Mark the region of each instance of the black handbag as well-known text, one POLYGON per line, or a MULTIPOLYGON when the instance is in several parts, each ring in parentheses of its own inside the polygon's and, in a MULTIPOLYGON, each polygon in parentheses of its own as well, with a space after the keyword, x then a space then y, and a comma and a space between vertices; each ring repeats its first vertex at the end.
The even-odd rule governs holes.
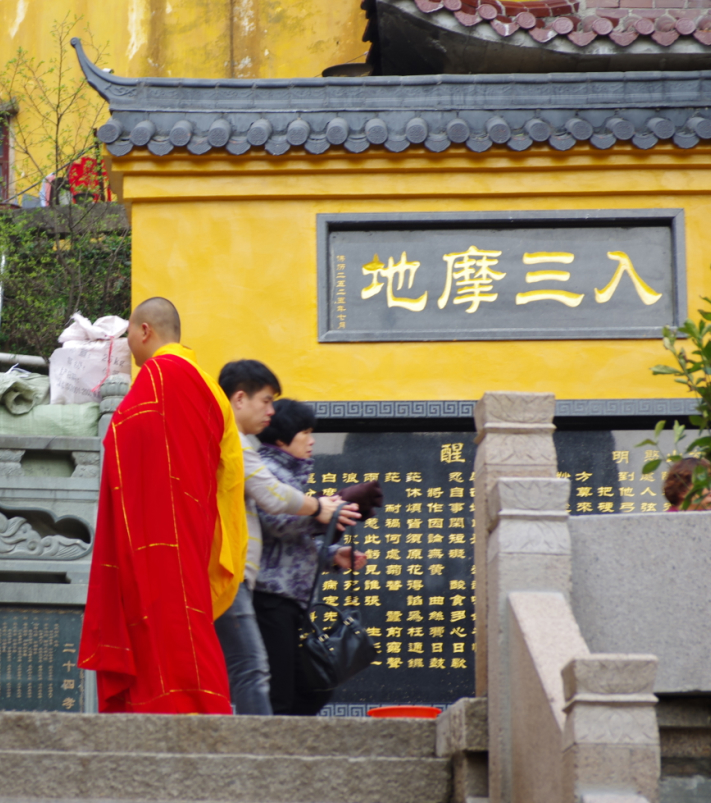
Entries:
MULTIPOLYGON (((328 563, 328 548, 334 541, 340 506, 332 517, 319 554, 316 576, 312 588, 310 609, 305 612, 299 636, 299 655, 304 683, 309 691, 330 691, 370 665, 378 655, 378 651, 360 620, 360 612, 353 610, 343 611, 336 607, 320 601, 313 602, 321 573, 328 563), (329 629, 322 629, 311 618, 310 611, 320 606, 337 612, 337 623, 329 629)), ((351 568, 354 569, 354 545, 351 551, 351 568)))

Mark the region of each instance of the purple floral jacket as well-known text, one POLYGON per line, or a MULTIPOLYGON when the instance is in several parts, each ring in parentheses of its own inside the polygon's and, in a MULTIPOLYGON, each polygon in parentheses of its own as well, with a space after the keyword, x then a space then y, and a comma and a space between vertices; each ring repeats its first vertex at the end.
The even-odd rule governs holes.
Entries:
MULTIPOLYGON (((313 537, 325 532, 327 526, 310 517, 285 514, 270 514, 259 509, 263 546, 260 568, 256 583, 256 590, 281 596, 294 600, 304 609, 308 608, 310 594, 316 571, 319 546, 313 537)), ((313 460, 296 458, 276 446, 264 444, 258 449, 265 466, 282 482, 291 485, 304 493, 307 489, 308 476, 313 470, 313 460)))

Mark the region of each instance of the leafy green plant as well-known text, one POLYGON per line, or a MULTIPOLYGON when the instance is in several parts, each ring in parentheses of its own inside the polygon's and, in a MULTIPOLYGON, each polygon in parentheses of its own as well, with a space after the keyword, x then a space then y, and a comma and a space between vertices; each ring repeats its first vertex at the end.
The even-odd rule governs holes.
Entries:
MULTIPOLYGON (((53 54, 45 63, 20 49, 0 72, 0 114, 8 125, 13 158, 13 172, 10 183, 11 201, 30 191, 38 192, 43 181, 52 176, 55 203, 40 209, 16 209, 11 203, 0 209, 0 284, 3 292, 0 313, 0 351, 36 354, 48 357, 57 345, 57 337, 77 310, 92 319, 109 313, 127 317, 130 310, 130 231, 125 213, 117 203, 107 203, 108 186, 95 128, 105 105, 78 73, 69 42, 81 19, 66 17, 52 26, 53 54), (81 158, 81 176, 70 184, 70 172, 81 158)), ((82 32, 82 38, 94 51, 94 59, 100 64, 107 48, 94 48, 89 30, 82 32)))
MULTIPOLYGON (((675 365, 657 365, 652 367, 652 374, 674 376, 674 381, 685 386, 696 398, 696 415, 690 416, 689 421, 698 431, 698 436, 684 448, 680 449, 680 444, 687 437, 686 427, 675 421, 673 426, 674 446, 672 453, 666 455, 666 461, 673 464, 687 456, 702 457, 711 463, 711 311, 699 309, 700 319, 697 324, 689 318, 677 330, 667 326, 663 328, 663 347, 674 357, 675 365)), ((686 509, 711 489, 711 474, 707 466, 701 463, 694 470, 690 491, 682 503, 682 508, 686 509)), ((643 441, 637 446, 650 445, 659 448, 659 439, 667 421, 658 421, 652 438, 643 441)), ((642 472, 649 473, 657 469, 664 458, 658 458, 645 463, 642 472)), ((711 307, 711 299, 704 297, 703 301, 711 307)))
MULTIPOLYGON (((23 354, 35 354, 48 358, 58 345, 57 338, 75 311, 80 311, 92 320, 102 315, 116 314, 126 318, 130 312, 130 234, 123 215, 109 228, 115 218, 109 215, 103 204, 87 208, 66 207, 55 210, 3 211, 0 215, 0 264, 2 268, 2 304, 0 322, 0 351, 23 354), (93 211, 98 220, 83 228, 80 224, 93 211)), ((117 205, 109 205, 115 210, 121 210, 117 205)))

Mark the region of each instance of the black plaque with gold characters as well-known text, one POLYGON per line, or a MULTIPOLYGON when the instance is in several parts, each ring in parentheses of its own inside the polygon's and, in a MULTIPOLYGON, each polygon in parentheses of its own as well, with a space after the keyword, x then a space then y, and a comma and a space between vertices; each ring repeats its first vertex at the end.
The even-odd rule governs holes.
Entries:
POLYGON ((367 214, 319 214, 319 338, 322 342, 630 338, 658 338, 661 323, 679 325, 686 316, 683 210, 620 210, 367 214))
POLYGON ((0 608, 0 710, 13 711, 51 711, 80 712, 85 709, 83 673, 77 665, 82 616, 81 610, 49 607, 35 608, 5 606, 0 608))
MULTIPOLYGON (((476 578, 474 567, 473 439, 470 433, 389 433, 328 434, 320 436, 314 474, 309 478, 311 492, 330 495, 346 485, 377 479, 384 490, 384 503, 375 516, 359 524, 353 537, 356 548, 366 553, 369 561, 363 571, 324 574, 321 584, 321 600, 340 607, 357 606, 363 623, 381 652, 376 663, 337 692, 337 700, 393 703, 424 701, 449 702, 472 693, 476 624, 476 578)), ((327 626, 335 611, 318 614, 327 626)))

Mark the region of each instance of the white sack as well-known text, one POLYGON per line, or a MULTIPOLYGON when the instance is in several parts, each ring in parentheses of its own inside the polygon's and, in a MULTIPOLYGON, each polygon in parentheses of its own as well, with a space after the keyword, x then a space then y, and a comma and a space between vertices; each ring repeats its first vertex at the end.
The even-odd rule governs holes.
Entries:
POLYGON ((94 341, 120 337, 127 331, 129 322, 117 316, 105 316, 97 319, 94 324, 79 313, 75 313, 72 317, 74 322, 59 335, 58 341, 63 344, 74 341, 94 341))
POLYGON ((50 358, 49 371, 51 404, 69 404, 101 401, 100 386, 108 376, 120 373, 131 375, 131 357, 127 339, 119 336, 127 330, 128 322, 117 316, 107 316, 100 318, 93 324, 77 312, 73 317, 74 321, 58 338, 64 347, 55 350, 50 358))

